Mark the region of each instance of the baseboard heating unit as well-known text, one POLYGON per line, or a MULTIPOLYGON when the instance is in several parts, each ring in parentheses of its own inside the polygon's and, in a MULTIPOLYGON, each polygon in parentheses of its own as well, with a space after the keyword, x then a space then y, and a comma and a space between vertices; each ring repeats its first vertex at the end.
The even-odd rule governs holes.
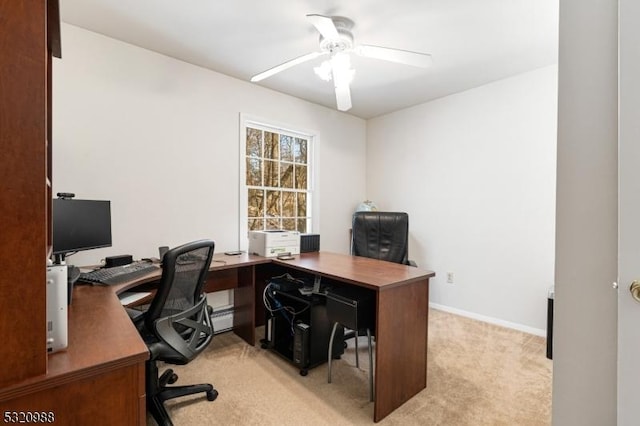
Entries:
POLYGON ((234 305, 226 305, 228 306, 215 307, 211 315, 212 324, 214 329, 214 334, 217 334, 231 330, 233 327, 234 305))

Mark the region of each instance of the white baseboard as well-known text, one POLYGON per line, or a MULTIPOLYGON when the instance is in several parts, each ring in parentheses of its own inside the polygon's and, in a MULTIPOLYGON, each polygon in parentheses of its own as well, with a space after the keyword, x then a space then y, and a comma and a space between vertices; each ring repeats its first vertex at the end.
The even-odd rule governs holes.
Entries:
POLYGON ((531 327, 520 324, 478 314, 434 303, 429 303, 430 308, 439 310, 451 313, 469 318, 512 329, 539 336, 546 337, 546 330, 531 327))

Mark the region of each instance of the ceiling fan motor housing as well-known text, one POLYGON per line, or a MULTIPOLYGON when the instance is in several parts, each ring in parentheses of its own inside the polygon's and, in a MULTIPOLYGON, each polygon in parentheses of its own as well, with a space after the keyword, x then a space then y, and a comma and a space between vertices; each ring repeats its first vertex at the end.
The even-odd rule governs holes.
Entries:
POLYGON ((339 38, 326 38, 320 35, 319 42, 321 50, 333 54, 350 50, 354 47, 354 39, 351 30, 354 24, 349 18, 335 16, 331 18, 338 33, 339 38))

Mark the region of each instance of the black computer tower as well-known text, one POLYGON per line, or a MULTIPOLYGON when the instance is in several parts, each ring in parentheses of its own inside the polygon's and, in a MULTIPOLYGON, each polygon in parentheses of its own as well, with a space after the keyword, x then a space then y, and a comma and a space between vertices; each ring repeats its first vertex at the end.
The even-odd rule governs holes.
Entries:
MULTIPOLYGON (((266 311, 267 316, 264 347, 272 349, 299 368, 301 375, 306 375, 308 370, 327 361, 329 341, 333 324, 329 323, 326 311, 326 297, 320 294, 302 295, 296 289, 292 292, 282 292, 277 290, 272 292, 273 298, 277 299, 279 304, 287 309, 282 309, 275 312, 266 311)), ((343 328, 339 326, 334 337, 333 354, 334 358, 339 358, 344 351, 343 340, 344 333, 343 328)))
POLYGON ((294 326, 294 339, 292 360, 294 364, 300 368, 307 368, 310 364, 310 347, 309 343, 310 327, 307 323, 299 322, 294 326))

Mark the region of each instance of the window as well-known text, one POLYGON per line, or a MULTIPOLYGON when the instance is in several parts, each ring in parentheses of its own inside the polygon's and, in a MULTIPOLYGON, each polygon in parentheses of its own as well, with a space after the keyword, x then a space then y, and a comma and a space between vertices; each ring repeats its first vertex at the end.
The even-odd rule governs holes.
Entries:
POLYGON ((280 229, 307 233, 312 231, 311 209, 312 193, 312 135, 277 128, 247 120, 244 124, 244 137, 242 150, 244 185, 242 185, 241 196, 246 202, 246 208, 241 208, 246 212, 246 230, 271 230, 280 229))

